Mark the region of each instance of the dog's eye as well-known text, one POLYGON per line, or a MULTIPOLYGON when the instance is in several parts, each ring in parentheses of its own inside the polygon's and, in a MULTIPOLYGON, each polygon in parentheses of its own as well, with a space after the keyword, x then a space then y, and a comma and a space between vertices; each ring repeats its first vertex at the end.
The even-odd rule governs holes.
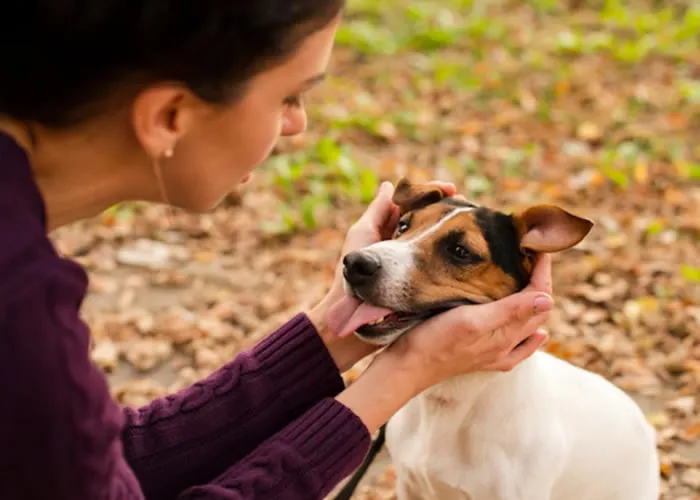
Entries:
POLYGON ((461 260, 466 260, 470 258, 471 254, 468 249, 460 245, 452 245, 450 249, 451 253, 457 258, 461 260))
POLYGON ((397 230, 396 228, 397 235, 400 235, 407 231, 409 227, 409 223, 406 221, 399 221, 397 225, 397 230))

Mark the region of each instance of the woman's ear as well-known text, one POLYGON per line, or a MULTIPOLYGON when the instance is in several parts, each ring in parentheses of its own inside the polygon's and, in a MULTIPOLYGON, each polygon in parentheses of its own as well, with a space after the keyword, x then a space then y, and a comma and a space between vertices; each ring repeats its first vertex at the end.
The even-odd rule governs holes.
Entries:
POLYGON ((522 250, 550 253, 557 252, 573 247, 585 238, 590 231, 594 224, 592 220, 574 215, 555 205, 542 204, 531 207, 513 217, 520 234, 520 246, 522 250))
POLYGON ((146 89, 137 95, 132 106, 132 124, 136 138, 149 156, 153 158, 158 158, 166 151, 173 149, 177 143, 188 131, 192 122, 194 110, 187 91, 175 85, 163 85, 146 89))

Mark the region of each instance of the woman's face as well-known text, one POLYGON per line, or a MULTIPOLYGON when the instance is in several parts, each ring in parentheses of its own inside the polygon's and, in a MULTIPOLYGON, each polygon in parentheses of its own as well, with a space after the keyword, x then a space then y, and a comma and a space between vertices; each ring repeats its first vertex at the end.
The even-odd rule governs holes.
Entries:
MULTIPOLYGON (((177 133, 170 130, 171 136, 161 130, 160 136, 170 136, 174 144, 172 157, 160 159, 160 169, 168 201, 174 205, 192 211, 205 211, 213 208, 237 185, 246 180, 252 171, 268 157, 279 137, 297 135, 305 130, 307 121, 302 95, 322 80, 331 55, 338 19, 334 19, 327 27, 307 38, 300 46, 294 56, 281 65, 259 74, 250 81, 242 98, 229 106, 211 106, 190 96, 180 100, 172 109, 180 115, 173 119, 177 133)), ((155 144, 153 137, 158 134, 158 119, 152 127, 136 128, 136 134, 152 134, 146 141, 155 144)), ((169 141, 165 138, 159 144, 169 141)))

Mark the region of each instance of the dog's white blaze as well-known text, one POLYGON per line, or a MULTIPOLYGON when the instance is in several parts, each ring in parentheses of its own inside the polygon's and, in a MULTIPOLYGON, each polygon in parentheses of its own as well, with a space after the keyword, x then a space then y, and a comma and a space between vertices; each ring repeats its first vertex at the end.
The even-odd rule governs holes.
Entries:
POLYGON ((462 213, 473 211, 476 207, 461 207, 452 210, 441 219, 437 223, 421 233, 411 238, 401 241, 413 245, 417 242, 423 239, 431 234, 436 232, 440 229, 442 225, 450 220, 456 216, 462 213))
POLYGON ((415 236, 402 240, 389 240, 373 244, 364 251, 378 259, 382 267, 382 276, 380 286, 380 293, 383 303, 388 307, 395 309, 405 309, 405 304, 407 297, 407 292, 410 286, 410 273, 416 264, 414 256, 419 242, 432 234, 439 231, 444 224, 458 215, 476 209, 472 207, 460 207, 452 210, 444 216, 434 225, 415 236))
POLYGON ((401 241, 389 240, 373 244, 364 251, 375 257, 381 264, 382 269, 379 294, 382 298, 382 302, 389 307, 396 309, 405 301, 405 291, 409 278, 409 271, 414 267, 414 258, 411 246, 401 241))

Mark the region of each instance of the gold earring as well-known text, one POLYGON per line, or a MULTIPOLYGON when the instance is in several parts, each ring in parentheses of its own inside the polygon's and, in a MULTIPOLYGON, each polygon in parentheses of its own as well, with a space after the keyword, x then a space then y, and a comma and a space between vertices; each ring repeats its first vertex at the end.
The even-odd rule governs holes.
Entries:
MULTIPOLYGON (((174 211, 172 206, 170 203, 162 173, 160 157, 155 157, 152 163, 153 169, 161 196, 168 208, 168 220, 171 226, 172 224, 172 219, 174 215, 174 211)), ((168 148, 163 152, 161 156, 167 158, 173 158, 174 152, 173 148, 168 148)))

